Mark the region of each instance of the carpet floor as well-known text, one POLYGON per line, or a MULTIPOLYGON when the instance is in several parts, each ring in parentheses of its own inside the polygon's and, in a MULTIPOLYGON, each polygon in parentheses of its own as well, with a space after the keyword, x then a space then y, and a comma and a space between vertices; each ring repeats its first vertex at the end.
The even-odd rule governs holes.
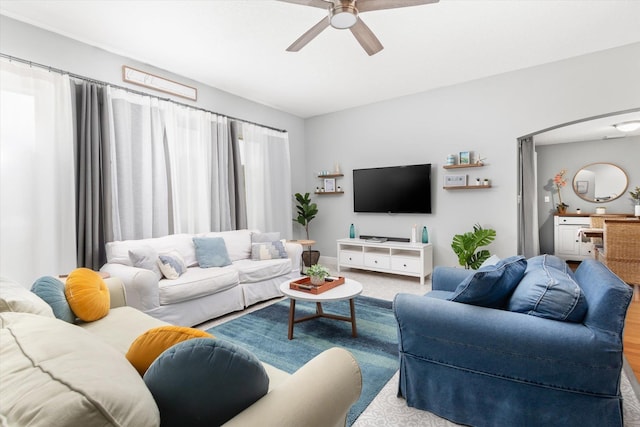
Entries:
MULTIPOLYGON (((323 318, 295 324, 293 341, 287 339, 289 304, 288 300, 281 301, 207 330, 218 338, 225 339, 238 344, 255 354, 260 360, 287 372, 292 373, 326 349, 336 346, 344 348, 351 352, 358 362, 362 372, 363 387, 361 396, 348 413, 347 425, 351 426, 398 369, 398 354, 396 324, 391 308, 391 302, 373 298, 361 296, 355 298, 355 307, 358 338, 351 337, 351 323, 323 318)), ((324 312, 348 317, 349 309, 349 301, 323 303, 324 312)), ((296 319, 315 313, 315 304, 299 300, 296 305, 296 319)))

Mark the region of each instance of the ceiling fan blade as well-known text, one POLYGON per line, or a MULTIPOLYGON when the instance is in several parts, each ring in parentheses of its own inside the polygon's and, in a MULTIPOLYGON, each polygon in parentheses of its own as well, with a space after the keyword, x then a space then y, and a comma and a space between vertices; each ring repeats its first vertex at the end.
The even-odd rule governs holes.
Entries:
POLYGON ((369 56, 373 55, 384 49, 381 43, 374 34, 368 26, 359 18, 358 18, 356 22, 350 29, 350 30, 360 44, 369 56))
POLYGON ((279 1, 296 4, 315 7, 326 9, 331 8, 329 7, 333 6, 333 1, 321 0, 279 0, 279 1))
POLYGON ((292 44, 285 50, 292 52, 296 52, 305 46, 325 29, 330 25, 329 17, 325 17, 301 36, 292 44))
POLYGON ((436 3, 440 0, 356 0, 356 6, 359 12, 365 12, 378 10, 398 8, 428 4, 432 3, 436 3))

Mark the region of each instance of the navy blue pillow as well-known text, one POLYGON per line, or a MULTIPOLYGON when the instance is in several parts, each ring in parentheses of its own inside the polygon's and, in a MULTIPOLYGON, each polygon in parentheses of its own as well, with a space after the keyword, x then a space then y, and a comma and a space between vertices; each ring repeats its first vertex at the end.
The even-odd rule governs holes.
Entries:
POLYGON ((456 289, 452 296, 448 298, 451 301, 492 308, 504 308, 509 300, 509 298, 523 276, 528 263, 523 256, 513 256, 501 260, 496 264, 483 267, 479 269, 472 275, 465 279, 456 289))
POLYGON ((184 426, 220 426, 254 403, 268 392, 269 378, 261 362, 253 354, 242 348, 226 341, 212 338, 195 338, 178 343, 166 350, 152 363, 143 376, 143 380, 151 392, 158 406, 163 427, 184 426))
POLYGON ((549 319, 573 322, 582 322, 586 314, 588 306, 580 286, 576 283, 570 270, 564 261, 554 256, 548 255, 543 255, 532 258, 523 278, 511 297, 508 306, 509 310, 549 319))
POLYGON ((222 237, 194 237, 193 240, 195 247, 196 256, 198 263, 201 268, 222 267, 229 265, 232 263, 229 257, 225 242, 222 237))

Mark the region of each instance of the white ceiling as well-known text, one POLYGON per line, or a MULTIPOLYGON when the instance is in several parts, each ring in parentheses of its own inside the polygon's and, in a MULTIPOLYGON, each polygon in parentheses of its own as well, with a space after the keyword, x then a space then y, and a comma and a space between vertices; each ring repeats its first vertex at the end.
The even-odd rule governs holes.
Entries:
POLYGON ((0 0, 0 13, 190 78, 240 96, 305 118, 550 62, 640 41, 640 0, 443 0, 435 4, 363 13, 361 17, 386 48, 375 56, 368 57, 349 31, 328 28, 298 53, 284 51, 290 44, 325 15, 322 9, 275 1, 218 0, 181 1, 43 0, 0 0))

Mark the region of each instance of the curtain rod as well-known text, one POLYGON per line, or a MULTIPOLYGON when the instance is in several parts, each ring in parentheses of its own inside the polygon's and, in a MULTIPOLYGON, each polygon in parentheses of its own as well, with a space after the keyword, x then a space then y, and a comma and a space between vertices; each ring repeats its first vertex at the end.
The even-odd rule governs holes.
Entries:
POLYGON ((0 56, 9 60, 26 64, 31 67, 35 66, 49 71, 68 75, 69 77, 101 85, 106 85, 139 95, 148 96, 159 100, 171 102, 175 104, 189 108, 214 114, 233 120, 262 127, 279 132, 286 133, 286 130, 276 128, 266 125, 242 119, 222 114, 202 108, 176 101, 170 98, 166 98, 118 85, 102 81, 76 74, 63 70, 16 57, 0 52, 0 56))

